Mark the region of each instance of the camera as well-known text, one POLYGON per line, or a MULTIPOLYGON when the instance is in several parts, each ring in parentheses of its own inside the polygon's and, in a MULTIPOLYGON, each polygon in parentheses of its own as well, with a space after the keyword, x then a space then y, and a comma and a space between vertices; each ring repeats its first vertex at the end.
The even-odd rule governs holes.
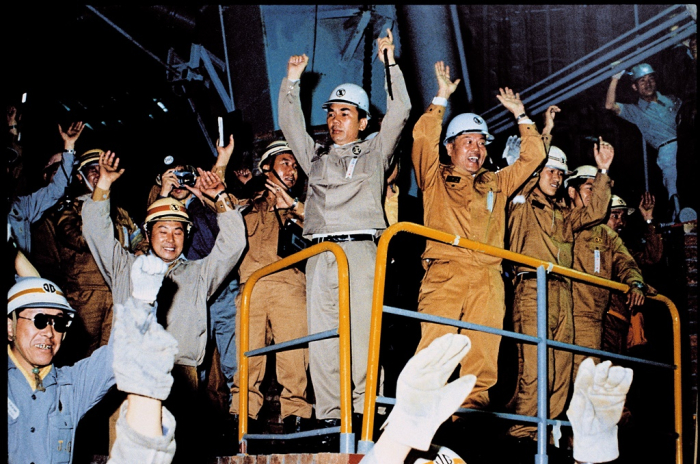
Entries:
POLYGON ((194 187, 197 177, 197 176, 194 172, 186 171, 174 171, 174 173, 177 178, 180 185, 186 185, 192 187, 194 187))

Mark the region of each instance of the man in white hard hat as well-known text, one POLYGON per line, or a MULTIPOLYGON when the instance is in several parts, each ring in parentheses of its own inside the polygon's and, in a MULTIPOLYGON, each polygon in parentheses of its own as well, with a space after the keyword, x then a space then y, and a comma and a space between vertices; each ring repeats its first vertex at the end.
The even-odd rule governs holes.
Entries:
POLYGON ((673 209, 672 220, 676 222, 681 208, 678 196, 677 181, 677 126, 676 117, 681 107, 682 101, 673 95, 666 96, 657 91, 656 74, 653 68, 648 64, 642 63, 633 67, 629 74, 633 81, 632 88, 639 97, 638 101, 633 104, 625 104, 616 102, 616 91, 618 83, 625 70, 613 75, 606 97, 605 107, 620 117, 636 125, 642 134, 644 139, 658 151, 657 164, 663 173, 663 182, 673 209))
MULTIPOLYGON (((596 169, 590 204, 583 208, 572 208, 567 205, 562 196, 564 177, 569 174, 566 154, 558 147, 550 146, 546 163, 537 176, 526 183, 510 203, 508 213, 509 245, 511 251, 569 268, 573 265, 574 233, 604 220, 610 200, 610 181, 608 171, 614 156, 613 147, 600 138, 600 147, 594 146, 596 169)), ((547 279, 548 339, 570 344, 574 341, 571 283, 570 279, 556 274, 548 274, 547 279)), ((537 335, 537 276, 535 268, 514 263, 515 280, 513 311, 514 331, 533 336, 537 335)), ((518 347, 519 367, 516 392, 510 403, 517 414, 532 416, 537 415, 537 346, 520 343, 518 347)), ((573 354, 565 351, 549 349, 548 375, 550 388, 549 401, 549 418, 555 418, 563 411, 570 388, 573 354)), ((537 437, 537 426, 530 424, 518 424, 511 427, 508 432, 509 436, 515 438, 518 445, 533 451, 533 442, 537 437)))
MULTIPOLYGON (((69 367, 56 368, 52 363, 71 327, 75 313, 59 287, 49 280, 38 277, 21 278, 8 292, 7 308, 8 320, 8 464, 35 462, 72 462, 76 429, 81 418, 102 399, 116 382, 122 391, 162 400, 166 397, 172 383, 170 372, 177 344, 155 321, 155 298, 167 266, 151 257, 142 256, 132 267, 133 289, 124 305, 119 305, 117 312, 119 318, 114 329, 115 341, 98 349, 90 356, 69 367), (154 330, 163 332, 153 337, 154 330)), ((124 436, 128 443, 134 432, 124 436)), ((143 443, 150 439, 145 437, 138 441, 143 443)))
MULTIPOLYGON (((447 101, 461 80, 451 81, 449 67, 440 61, 434 65, 438 88, 437 95, 414 127, 412 157, 418 184, 423 194, 424 224, 428 227, 501 248, 504 248, 506 202, 508 198, 528 179, 545 158, 544 143, 534 124, 527 116, 521 98, 509 89, 500 89, 499 102, 517 118, 522 139, 520 157, 513 165, 494 173, 483 167, 487 154, 487 146, 493 139, 484 120, 476 114, 464 113, 452 118, 442 142, 451 160, 450 165, 440 164, 438 150, 447 101)), ((439 242, 429 240, 422 256, 426 273, 421 284, 417 310, 423 313, 502 329, 505 312, 505 293, 502 277, 501 259, 439 242)), ((490 404, 488 391, 497 381, 500 336, 474 331, 466 331, 452 326, 423 322, 421 339, 417 351, 421 351, 443 334, 465 332, 474 342, 470 354, 461 361, 460 375, 476 374, 477 382, 469 397, 464 399, 462 407, 482 409, 490 404)))
MULTIPOLYGON (((630 287, 625 297, 625 304, 629 311, 644 304, 646 286, 640 269, 619 235, 606 224, 601 223, 578 231, 574 235, 573 269, 610 280, 615 280, 626 284, 630 287)), ((604 320, 610 301, 611 293, 609 289, 574 280, 572 284, 574 336, 574 344, 595 349, 601 349, 601 344, 604 320)), ((596 166, 584 165, 578 167, 565 181, 565 188, 574 208, 584 208, 590 204, 597 170, 596 166)), ((580 364, 586 356, 581 354, 574 354, 572 378, 575 378, 580 364)), ((617 197, 613 194, 612 201, 613 206, 617 197)))
MULTIPOLYGON (((306 55, 291 56, 287 65, 287 76, 282 81, 279 96, 279 124, 302 169, 308 176, 308 191, 303 235, 316 243, 327 241, 337 242, 344 250, 348 259, 350 274, 350 293, 353 398, 353 411, 358 414, 363 410, 376 247, 375 238, 387 225, 383 209, 384 181, 411 107, 402 72, 395 60, 393 35, 388 31, 387 37, 379 38, 377 44, 379 60, 387 66, 391 76, 393 98, 387 97, 387 111, 378 134, 370 140, 362 140, 359 135, 367 126, 370 115, 369 101, 366 92, 356 84, 342 84, 335 88, 323 107, 327 112, 327 124, 331 141, 328 145, 318 145, 306 131, 306 125, 299 98, 299 81, 309 59, 306 55)), ((310 258, 306 265, 309 333, 315 333, 337 328, 338 322, 337 265, 332 253, 324 253, 310 258)), ((310 343, 310 369, 316 397, 316 417, 330 426, 339 426, 340 410, 339 355, 337 338, 310 343)))
MULTIPOLYGON (((644 192, 638 206, 639 212, 644 220, 643 229, 639 235, 626 233, 628 217, 635 212, 635 208, 629 207, 623 199, 616 195, 612 196, 610 213, 607 225, 621 236, 634 260, 643 272, 663 258, 663 238, 661 233, 658 229, 653 214, 655 203, 655 197, 648 192, 644 192)), ((644 317, 642 311, 634 311, 626 303, 624 296, 618 293, 613 293, 604 319, 602 341, 602 349, 621 354, 626 354, 631 347, 647 344, 644 328, 644 317)), ((653 288, 646 281, 647 292, 654 292, 653 288)))
MULTIPOLYGON (((244 215, 247 227, 248 247, 238 268, 242 286, 254 272, 285 257, 278 255, 280 230, 289 220, 303 227, 304 205, 299 199, 291 196, 298 179, 298 167, 297 162, 287 142, 282 140, 269 144, 259 163, 259 168, 267 180, 265 191, 252 200, 244 215)), ((270 337, 279 343, 303 337, 308 334, 306 306, 306 280, 304 272, 293 266, 260 279, 255 286, 251 297, 249 309, 249 351, 267 346, 270 337)), ((277 380, 282 388, 280 395, 280 415, 283 422, 284 433, 299 432, 306 428, 312 413, 312 407, 307 397, 308 348, 303 347, 275 353, 277 380)), ((249 385, 248 404, 249 424, 257 420, 266 395, 261 390, 266 368, 266 356, 257 356, 249 359, 249 385)), ((235 375, 230 412, 238 419, 239 409, 239 376, 235 375)), ((237 333, 241 324, 239 312, 236 319, 237 333)), ((241 294, 235 303, 240 306, 241 294)))
MULTIPOLYGON (((164 328, 177 339, 179 347, 173 371, 175 382, 170 396, 166 404, 181 425, 178 433, 184 437, 192 434, 187 440, 179 440, 178 455, 186 458, 188 453, 196 454, 197 433, 201 433, 199 414, 200 368, 204 360, 208 336, 207 302, 237 263, 246 245, 244 224, 240 212, 234 209, 218 176, 210 172, 198 169, 197 188, 215 203, 218 215, 219 233, 211 253, 201 260, 187 260, 183 254, 184 242, 191 229, 191 221, 183 204, 174 198, 166 198, 155 201, 147 210, 145 222, 146 235, 151 247, 150 253, 155 254, 168 265, 165 284, 159 297, 161 315, 165 317, 164 328)), ((119 160, 113 152, 108 151, 100 155, 100 177, 92 196, 83 206, 83 233, 103 275, 112 292, 115 304, 122 304, 129 295, 130 285, 129 269, 136 257, 122 248, 114 237, 112 221, 109 214, 111 185, 123 174, 124 169, 119 169, 119 160)))

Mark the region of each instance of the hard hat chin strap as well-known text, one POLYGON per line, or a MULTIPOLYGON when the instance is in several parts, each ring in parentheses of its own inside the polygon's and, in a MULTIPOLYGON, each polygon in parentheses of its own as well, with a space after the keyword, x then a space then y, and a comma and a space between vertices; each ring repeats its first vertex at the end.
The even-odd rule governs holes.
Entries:
POLYGON ((39 374, 40 370, 39 366, 33 363, 26 357, 21 348, 16 342, 17 324, 17 312, 13 310, 12 317, 12 326, 13 330, 12 341, 17 351, 20 355, 26 362, 32 366, 31 372, 34 376, 36 388, 37 391, 46 392, 45 388, 43 385, 43 381, 39 374))
POLYGON ((94 190, 92 186, 88 180, 87 177, 81 169, 79 169, 79 173, 80 173, 83 180, 83 181, 90 191, 92 194, 94 191, 94 190))

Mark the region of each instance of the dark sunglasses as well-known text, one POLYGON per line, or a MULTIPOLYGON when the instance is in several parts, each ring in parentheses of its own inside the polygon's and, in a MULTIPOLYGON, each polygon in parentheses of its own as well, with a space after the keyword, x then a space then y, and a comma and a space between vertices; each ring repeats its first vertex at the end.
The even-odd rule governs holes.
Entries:
POLYGON ((72 322, 72 319, 64 316, 55 316, 42 313, 37 313, 32 320, 32 318, 18 316, 18 318, 32 321, 38 330, 42 330, 50 324, 56 331, 61 333, 65 332, 72 322))

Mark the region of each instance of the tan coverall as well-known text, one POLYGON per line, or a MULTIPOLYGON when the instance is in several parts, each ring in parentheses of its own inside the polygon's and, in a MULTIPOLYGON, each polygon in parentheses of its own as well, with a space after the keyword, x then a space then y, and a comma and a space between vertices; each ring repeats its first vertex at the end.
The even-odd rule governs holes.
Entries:
MULTIPOLYGON (((647 343, 644 330, 644 317, 642 312, 638 311, 633 314, 626 305, 624 296, 613 293, 608 310, 605 317, 602 340, 602 349, 620 354, 625 354, 629 348, 647 343)), ((634 249, 631 245, 629 250, 636 263, 641 267, 648 266, 658 263, 663 255, 663 237, 653 222, 652 224, 648 224, 638 249, 634 249)))
MULTIPOLYGON (((340 146, 332 145, 327 154, 317 155, 318 144, 308 135, 299 97, 299 81, 291 82, 284 78, 281 84, 278 103, 279 125, 301 168, 308 176, 308 192, 305 207, 304 236, 310 238, 315 234, 338 234, 363 230, 381 231, 387 227, 383 209, 385 177, 411 108, 410 102, 402 73, 398 66, 391 65, 390 70, 394 99, 387 98, 387 110, 378 135, 370 140, 360 140, 340 146)), ((339 242, 348 259, 350 279, 351 358, 353 390, 353 411, 359 414, 363 411, 369 340, 376 247, 372 240, 339 242)), ((310 334, 335 329, 338 325, 338 272, 334 254, 326 252, 309 258, 306 269, 307 285, 307 309, 310 334)), ((316 418, 321 419, 339 419, 340 413, 339 344, 337 338, 312 342, 309 347, 311 377, 316 397, 316 418)))
MULTIPOLYGON (((631 286, 635 282, 644 283, 641 271, 618 234, 605 224, 600 224, 575 234, 574 245, 574 269, 596 276, 621 282, 631 286)), ((574 344, 600 350, 603 327, 603 317, 609 305, 611 294, 609 289, 592 285, 579 281, 572 281, 574 329, 574 344)), ((576 378, 578 367, 587 355, 575 354, 572 379, 576 378)), ((624 301, 626 296, 620 294, 624 301)), ((593 358, 598 362, 599 358, 593 358)))
MULTIPOLYGON (((304 273, 293 267, 265 276, 257 282, 251 296, 249 312, 249 351, 266 346, 270 338, 279 343, 308 335, 306 304, 306 281, 304 273)), ((247 230, 248 248, 241 262, 239 269, 241 289, 252 273, 259 269, 281 259, 277 254, 279 223, 266 195, 254 201, 251 207, 244 215, 247 230)), ((299 348, 275 353, 277 381, 284 388, 280 394, 281 418, 293 415, 305 418, 311 418, 312 406, 306 401, 307 387, 308 348, 299 348)), ((249 357, 249 416, 256 420, 264 400, 264 394, 260 390, 266 367, 266 355, 249 357)), ((238 371, 234 377, 230 413, 239 414, 239 380, 238 371)), ((294 216, 287 210, 279 210, 282 223, 288 218, 294 216)), ((240 309, 236 315, 236 333, 240 334, 240 309)), ((236 337, 238 353, 243 351, 240 346, 240 338, 236 337)), ((238 293, 236 304, 239 309, 242 292, 238 293)))
MULTIPOLYGON (((438 149, 445 106, 431 104, 414 128, 412 158, 419 188, 423 191, 424 224, 428 227, 504 249, 506 201, 527 179, 546 157, 543 138, 532 123, 519 125, 521 136, 521 156, 513 165, 494 173, 482 168, 474 175, 452 165, 440 165, 438 149)), ((501 258, 429 240, 422 256, 426 272, 421 284, 418 305, 419 312, 502 329, 505 312, 505 297, 501 271, 501 258)), ((484 409, 489 403, 488 389, 496 383, 500 336, 438 324, 422 322, 422 338, 416 351, 426 347, 435 339, 447 333, 466 333, 472 341, 471 351, 461 362, 460 376, 472 374, 477 375, 477 382, 469 397, 463 402, 463 407, 484 409)))
MULTIPOLYGON (((81 215, 83 203, 92 194, 85 194, 73 200, 63 211, 59 217, 56 226, 56 236, 60 245, 61 261, 64 267, 66 282, 65 290, 68 301, 76 311, 89 337, 89 342, 80 358, 88 356, 100 346, 107 344, 111 332, 113 299, 112 294, 89 248, 83 233, 83 221, 81 215)), ((147 253, 149 246, 139 228, 123 208, 114 206, 114 236, 126 251, 134 253, 138 252, 147 253)))
MULTIPOLYGON (((565 267, 572 267, 573 257, 574 233, 582 229, 596 224, 604 219, 611 197, 609 176, 599 172, 594 180, 591 202, 586 208, 571 208, 548 197, 538 187, 539 177, 532 178, 510 204, 508 222, 510 238, 510 250, 565 267)), ((573 325, 571 283, 569 279, 552 274, 547 277, 548 339, 571 344, 574 340, 573 325)), ((513 307, 514 331, 533 336, 537 336, 537 285, 535 269, 516 264, 515 293, 513 307)), ((517 415, 535 416, 537 412, 537 346, 529 344, 518 344, 519 358, 519 370, 515 396, 511 402, 517 415)), ((549 418, 554 418, 563 412, 570 385, 573 356, 572 352, 548 349, 549 418)), ((517 438, 527 437, 536 438, 538 427, 527 424, 519 424, 511 427, 508 433, 517 438)))

